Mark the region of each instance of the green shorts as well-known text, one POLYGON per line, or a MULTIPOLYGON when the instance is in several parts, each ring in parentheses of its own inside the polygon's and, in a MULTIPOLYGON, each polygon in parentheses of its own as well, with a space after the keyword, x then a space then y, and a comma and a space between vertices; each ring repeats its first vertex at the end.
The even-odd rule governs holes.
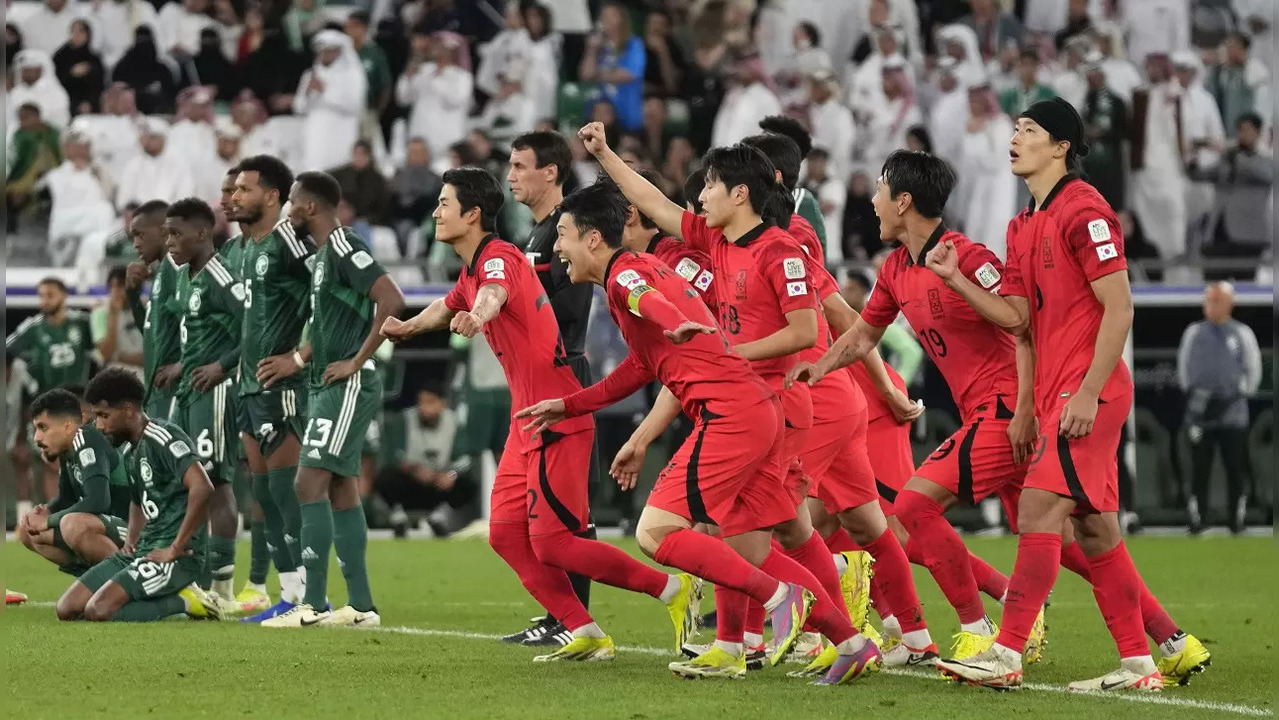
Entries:
POLYGON ((144 406, 144 411, 147 416, 154 419, 161 419, 172 422, 176 411, 177 403, 174 391, 155 388, 150 388, 144 406))
POLYGON ((361 454, 368 426, 381 409, 381 389, 378 384, 376 371, 365 369, 343 381, 322 387, 312 387, 307 402, 307 422, 299 465, 327 470, 340 477, 358 477, 360 468, 361 454))
POLYGON ((299 439, 303 436, 307 396, 305 389, 287 388, 274 388, 238 398, 239 412, 239 430, 255 439, 264 458, 272 455, 283 444, 289 432, 299 439))
POLYGON ((467 411, 465 425, 465 442, 467 454, 478 454, 486 450, 491 451, 495 457, 499 457, 505 447, 511 424, 511 397, 508 389, 502 388, 494 390, 481 390, 469 389, 465 394, 467 411))
MULTIPOLYGON (((119 548, 123 547, 127 541, 128 535, 128 521, 111 515, 95 513, 91 515, 97 519, 103 524, 106 536, 119 548)), ((53 545, 63 550, 74 554, 72 550, 67 544, 61 533, 60 527, 53 527, 53 545)))
POLYGON ((179 400, 177 410, 173 422, 186 431, 195 443, 197 454, 212 483, 218 485, 233 482, 239 453, 237 435, 234 430, 237 426, 233 396, 235 387, 231 379, 227 379, 212 390, 202 393, 194 391, 179 400))
POLYGON ((188 556, 171 563, 159 563, 145 559, 145 553, 130 555, 117 552, 88 570, 77 579, 94 593, 109 581, 114 581, 125 589, 131 600, 144 600, 161 598, 176 594, 199 579, 204 563, 203 555, 188 556))

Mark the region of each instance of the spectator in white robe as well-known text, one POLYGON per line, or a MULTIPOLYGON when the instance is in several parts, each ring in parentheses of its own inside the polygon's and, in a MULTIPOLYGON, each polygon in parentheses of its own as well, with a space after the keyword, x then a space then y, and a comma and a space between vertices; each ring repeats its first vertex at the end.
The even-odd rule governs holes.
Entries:
POLYGON ((129 161, 119 179, 115 201, 116 207, 122 209, 131 203, 141 204, 153 199, 160 199, 170 202, 196 194, 197 186, 192 169, 181 159, 165 152, 168 124, 156 118, 147 118, 141 122, 142 129, 139 141, 142 151, 129 161))
POLYGON ((270 123, 266 106, 249 91, 244 90, 232 104, 230 118, 241 133, 240 144, 242 154, 246 157, 264 154, 280 158, 292 166, 291 160, 270 123))
POLYGON ((215 155, 216 135, 214 125, 213 102, 215 95, 215 89, 203 87, 191 87, 180 92, 177 98, 177 120, 169 130, 165 150, 186 162, 198 173, 211 164, 215 155))
POLYGON ((556 114, 560 63, 563 38, 560 33, 551 31, 552 17, 548 8, 540 3, 530 3, 524 7, 524 25, 532 43, 524 81, 529 94, 535 100, 535 113, 539 119, 554 118, 556 114))
MULTIPOLYGON (((1201 61, 1195 51, 1183 50, 1172 54, 1171 59, 1177 81, 1181 89, 1180 108, 1182 123, 1182 153, 1187 162, 1187 176, 1193 178, 1198 168, 1212 168, 1218 164, 1226 147, 1226 136, 1219 109, 1215 100, 1203 84, 1204 75, 1201 61)), ((1188 230, 1188 247, 1200 248, 1207 235, 1206 218, 1214 206, 1216 196, 1214 182, 1193 180, 1186 183, 1186 215, 1190 224, 1188 230)))
POLYGON ((997 99, 989 84, 983 83, 969 88, 967 94, 968 105, 967 122, 956 170, 959 181, 970 188, 966 194, 967 206, 963 213, 965 234, 971 239, 985 245, 1002 260, 1006 254, 1006 233, 1008 223, 1016 214, 1018 180, 1008 169, 1008 144, 1014 129, 1013 121, 1001 110, 997 99))
MULTIPOLYGON (((83 7, 81 3, 70 0, 45 0, 20 22, 24 48, 43 52, 51 56, 65 43, 70 32, 70 25, 76 19, 82 17, 83 7)), ((46 112, 44 116, 45 122, 50 121, 46 112)))
POLYGON ((986 78, 985 63, 980 52, 977 36, 973 28, 957 22, 938 29, 937 38, 940 52, 958 61, 955 72, 961 86, 965 89, 977 83, 985 82, 986 78))
POLYGON ((97 3, 92 3, 87 16, 93 26, 93 49, 99 53, 106 67, 114 67, 131 45, 134 37, 134 28, 141 26, 149 26, 154 34, 158 33, 159 23, 158 14, 154 6, 146 0, 103 0, 97 3))
POLYGON ((739 59, 733 67, 730 87, 715 117, 712 129, 712 147, 718 147, 732 145, 749 136, 758 133, 758 122, 767 116, 782 114, 782 106, 771 86, 759 56, 753 53, 739 59))
POLYGON ((1123 29, 1119 24, 1107 21, 1095 24, 1091 35, 1105 57, 1101 64, 1101 69, 1106 79, 1106 86, 1126 103, 1130 105, 1133 91, 1144 83, 1144 79, 1138 67, 1129 58, 1125 46, 1123 29))
POLYGON ((490 140, 497 145, 505 146, 518 135, 532 130, 537 120, 535 102, 526 91, 524 85, 524 67, 508 66, 502 72, 497 92, 488 102, 478 121, 478 127, 485 131, 490 140))
POLYGON ((210 161, 196 168, 198 172, 198 191, 197 196, 214 206, 219 206, 221 199, 221 189, 222 181, 231 168, 238 164, 243 156, 241 149, 243 135, 238 125, 225 118, 220 118, 215 124, 216 130, 215 151, 210 161))
POLYGON ((313 66, 303 73, 293 103, 294 113, 304 116, 301 162, 296 169, 301 171, 326 170, 347 163, 351 148, 359 138, 359 128, 365 105, 367 81, 363 66, 349 36, 337 30, 325 30, 316 34, 310 43, 317 56, 313 66))
POLYGON ((17 108, 24 104, 33 104, 40 108, 42 120, 59 130, 66 128, 70 120, 70 99, 57 78, 51 55, 41 50, 27 49, 19 52, 14 58, 15 82, 6 99, 8 114, 8 125, 10 134, 17 126, 17 108))
POLYGON ((1274 0, 1233 0, 1231 4, 1241 29, 1249 34, 1252 42, 1250 55, 1264 67, 1272 67, 1274 44, 1273 25, 1275 4, 1274 0))
POLYGON ((524 25, 524 19, 517 1, 507 1, 505 14, 506 22, 505 28, 489 41, 477 47, 479 59, 475 76, 475 86, 488 95, 496 95, 500 92, 504 76, 512 68, 524 68, 530 64, 532 52, 532 41, 524 25))
MULTIPOLYGON (((1050 45, 1054 35, 1067 27, 1069 16, 1069 8, 1071 0, 1025 0, 1022 18, 1025 29, 1029 32, 1044 37, 1050 45)), ((1091 18, 1098 19, 1103 18, 1106 0, 1087 0, 1088 14, 1091 18)))
POLYGON ((167 54, 180 64, 192 58, 201 50, 201 32, 206 28, 217 29, 217 23, 207 12, 210 4, 209 0, 181 0, 181 2, 170 2, 162 7, 158 15, 159 34, 155 43, 162 54, 167 54))
POLYGON ((843 223, 844 209, 848 194, 847 187, 830 163, 828 154, 824 148, 814 145, 806 160, 805 173, 800 185, 815 196, 818 201, 825 227, 827 237, 826 248, 826 261, 829 266, 844 261, 843 223))
POLYGON ((468 117, 472 102, 473 80, 471 72, 459 64, 464 49, 461 38, 452 33, 441 32, 430 38, 419 34, 414 36, 414 55, 396 85, 396 95, 399 103, 411 106, 407 129, 407 137, 421 137, 427 140, 433 160, 433 168, 440 172, 448 168, 449 147, 464 139, 468 131, 468 117), (425 58, 429 51, 430 62, 425 58))
POLYGON ((1137 2, 1123 2, 1120 7, 1120 22, 1128 33, 1126 42, 1129 58, 1134 63, 1141 62, 1151 54, 1170 55, 1176 51, 1190 48, 1191 34, 1191 0, 1141 0, 1137 2))
MULTIPOLYGON (((846 69, 844 81, 848 92, 848 104, 855 111, 882 96, 882 74, 884 62, 889 58, 904 58, 903 47, 903 32, 900 28, 889 26, 877 26, 871 30, 871 54, 859 65, 849 64, 846 69)), ((913 67, 908 61, 904 67, 912 83, 916 80, 913 67)))
MULTIPOLYGON (((921 65, 923 48, 918 10, 915 0, 871 0, 863 5, 863 13, 867 21, 860 26, 867 31, 877 23, 894 28, 897 32, 900 48, 899 53, 905 57, 911 65, 921 65), (886 11, 881 21, 878 6, 881 2, 886 11)), ((832 56, 837 59, 850 57, 846 54, 832 56)), ((819 27, 844 27, 837 25, 819 25, 819 27)), ((910 79, 913 84, 916 79, 912 73, 910 79)), ((836 5, 842 3, 830 3, 836 5)))
POLYGON ((1185 195, 1186 179, 1185 162, 1179 140, 1182 135, 1183 119, 1179 110, 1182 91, 1172 73, 1171 62, 1167 55, 1156 54, 1147 58, 1146 65, 1149 82, 1134 93, 1132 116, 1132 197, 1130 206, 1147 240, 1158 249, 1160 257, 1166 260, 1179 258, 1185 253, 1187 229, 1185 195))
POLYGON ((873 173, 877 173, 890 153, 905 146, 907 130, 922 121, 922 115, 915 98, 914 90, 905 69, 905 61, 900 59, 888 59, 883 66, 883 84, 882 95, 878 102, 870 108, 862 143, 862 165, 873 173))
MULTIPOLYGON (((809 122, 813 146, 822 148, 828 154, 831 174, 838 177, 851 170, 856 139, 856 127, 853 114, 849 107, 839 101, 841 89, 833 74, 828 71, 822 71, 810 77, 810 91, 809 122)), ((882 95, 882 88, 877 94, 882 95)))
POLYGON ((1087 93, 1087 81, 1084 71, 1084 60, 1092 49, 1091 39, 1084 35, 1077 35, 1068 40, 1063 50, 1062 61, 1050 84, 1054 91, 1078 110, 1082 110, 1087 93))
MULTIPOLYGON (((48 189, 52 200, 48 238, 51 247, 68 247, 73 251, 83 237, 110 224, 116 215, 109 199, 112 191, 111 184, 102 169, 94 164, 89 137, 71 130, 62 138, 63 162, 44 176, 39 183, 48 189)), ((64 256, 70 253, 57 253, 64 256)))
POLYGON ((78 116, 71 124, 71 128, 87 136, 96 162, 113 184, 118 185, 128 162, 141 151, 138 141, 140 127, 139 122, 146 119, 137 112, 135 91, 123 83, 114 83, 104 91, 101 106, 102 114, 78 116))
POLYGON ((812 22, 801 22, 796 25, 792 33, 793 51, 775 76, 782 103, 786 107, 805 107, 809 102, 809 90, 807 78, 814 73, 825 70, 830 71, 833 67, 831 58, 825 49, 821 47, 822 33, 812 22))
POLYGON ((958 160, 964 132, 964 124, 961 119, 967 116, 967 100, 966 89, 961 85, 956 70, 958 62, 948 56, 939 60, 935 74, 935 95, 929 112, 928 129, 933 145, 933 152, 954 165, 958 160))

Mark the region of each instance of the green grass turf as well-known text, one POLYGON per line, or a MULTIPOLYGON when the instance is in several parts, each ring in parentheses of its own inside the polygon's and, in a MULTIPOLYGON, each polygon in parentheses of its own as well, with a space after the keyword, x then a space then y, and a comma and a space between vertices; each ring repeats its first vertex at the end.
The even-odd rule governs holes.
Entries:
MULTIPOLYGON (((70 580, 11 541, 4 550, 6 586, 29 594, 34 604, 5 612, 6 717, 256 717, 625 718, 629 720, 700 717, 847 717, 856 712, 927 718, 1053 717, 1198 718, 1271 714, 1274 623, 1271 605, 1279 579, 1272 571, 1273 541, 1268 538, 1135 538, 1129 545, 1152 589, 1182 626, 1205 641, 1215 655, 1212 668, 1188 687, 1171 688, 1159 697, 1076 696, 1057 691, 1071 680, 1100 675, 1116 667, 1115 651, 1085 583, 1063 570, 1048 615, 1050 646, 1044 662, 1029 669, 1028 682, 1057 687, 1003 694, 945 683, 928 677, 879 674, 847 687, 817 688, 785 676, 782 667, 753 673, 744 681, 681 681, 665 670, 672 633, 664 609, 652 599, 596 586, 594 616, 622 648, 612 663, 533 665, 533 649, 502 645, 483 635, 511 632, 539 611, 510 572, 483 542, 375 541, 369 546, 373 585, 384 625, 382 632, 330 629, 275 631, 237 624, 193 623, 180 618, 150 625, 57 623, 51 606, 70 580)), ((958 627, 932 579, 916 568, 921 597, 939 645, 958 627)), ((1012 568, 1014 539, 970 539, 972 549, 1002 569, 1012 568)), ((341 575, 335 566, 330 575, 335 605, 342 599, 341 575)), ((247 568, 247 544, 241 544, 240 572, 247 568)))

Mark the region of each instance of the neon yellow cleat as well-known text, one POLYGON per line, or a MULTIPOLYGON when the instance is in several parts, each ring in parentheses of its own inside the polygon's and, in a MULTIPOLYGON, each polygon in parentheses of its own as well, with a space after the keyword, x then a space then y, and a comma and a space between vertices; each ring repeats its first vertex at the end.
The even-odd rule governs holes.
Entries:
POLYGON ((1191 635, 1186 635, 1184 648, 1179 652, 1173 655, 1161 657, 1155 662, 1165 684, 1187 685, 1193 675, 1203 673, 1211 664, 1211 655, 1207 648, 1198 639, 1191 635))
POLYGON ((961 631, 953 636, 954 642, 949 656, 950 660, 965 660, 985 652, 991 648, 998 633, 997 629, 989 635, 981 635, 976 633, 961 631))
POLYGON ((616 656, 616 649, 610 636, 600 638, 586 637, 576 637, 566 645, 547 655, 534 656, 533 663, 567 661, 588 662, 613 660, 616 656))
POLYGON ((807 665, 803 669, 793 671, 788 673, 789 677, 803 678, 812 677, 821 677, 825 676, 837 659, 839 655, 834 645, 828 645, 807 665))
POLYGON ((702 594, 702 580, 686 573, 682 573, 676 576, 680 583, 680 589, 666 605, 675 631, 675 652, 679 654, 685 643, 696 631, 700 615, 700 605, 702 594))
POLYGON ((669 663, 668 668, 677 676, 691 679, 706 678, 717 678, 740 679, 744 678, 746 674, 745 654, 735 656, 713 644, 706 652, 688 661, 680 661, 669 663))
POLYGON ((235 615, 240 616, 252 615, 271 607, 270 594, 246 584, 242 590, 235 597, 232 602, 235 608, 235 615))
POLYGON ((222 619, 222 612, 216 596, 207 593, 197 586, 193 584, 179 591, 179 596, 184 602, 186 614, 193 619, 202 620, 212 620, 216 621, 222 619))
POLYGON ((871 623, 867 622, 864 628, 858 631, 865 637, 882 650, 885 640, 871 623))
POLYGON ((1024 663, 1029 664, 1040 662, 1047 645, 1045 611, 1042 607, 1033 625, 1023 653, 1024 663))
POLYGON ((845 571, 840 577, 840 587, 854 628, 863 635, 868 635, 866 629, 869 625, 869 613, 871 605, 870 594, 870 587, 874 572, 872 567, 874 560, 866 551, 846 551, 839 554, 845 558, 847 565, 845 571))

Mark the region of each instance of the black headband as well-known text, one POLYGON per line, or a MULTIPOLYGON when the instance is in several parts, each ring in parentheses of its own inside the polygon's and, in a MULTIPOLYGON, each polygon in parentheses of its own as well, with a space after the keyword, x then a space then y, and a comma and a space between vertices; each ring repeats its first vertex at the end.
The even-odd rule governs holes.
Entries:
POLYGON ((1058 141, 1067 141, 1078 157, 1087 156, 1089 148, 1084 138, 1083 122, 1077 110, 1067 101, 1059 97, 1035 102, 1022 112, 1020 116, 1034 121, 1046 130, 1058 141))

